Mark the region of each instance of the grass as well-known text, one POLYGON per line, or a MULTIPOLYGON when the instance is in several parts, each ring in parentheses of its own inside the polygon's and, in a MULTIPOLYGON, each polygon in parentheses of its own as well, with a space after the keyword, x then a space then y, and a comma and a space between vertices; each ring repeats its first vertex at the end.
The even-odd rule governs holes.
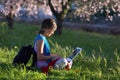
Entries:
MULTIPOLYGON (((57 80, 55 79, 62 80, 119 80, 120 78, 120 36, 116 36, 104 34, 91 33, 80 31, 82 30, 72 30, 65 28, 63 28, 63 34, 59 36, 55 35, 52 36, 48 38, 50 42, 51 50, 52 53, 56 53, 64 57, 67 57, 77 46, 83 48, 83 52, 78 55, 74 61, 72 69, 68 71, 64 70, 54 70, 52 69, 47 76, 39 71, 41 70, 33 69, 35 70, 28 70, 25 66, 24 68, 12 66, 12 60, 19 50, 21 46, 31 44, 33 45, 33 41, 36 35, 40 28, 40 26, 36 25, 21 23, 15 23, 14 25, 14 29, 12 30, 8 29, 6 23, 4 22, 0 22, 0 73, 0 80, 46 80, 57 80)), ((29 61, 28 66, 30 63, 29 61)))

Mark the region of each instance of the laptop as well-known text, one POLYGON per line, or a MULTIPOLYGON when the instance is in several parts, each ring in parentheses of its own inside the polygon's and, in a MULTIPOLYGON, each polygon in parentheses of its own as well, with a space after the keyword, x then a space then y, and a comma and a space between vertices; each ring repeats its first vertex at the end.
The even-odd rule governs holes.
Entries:
POLYGON ((76 55, 77 56, 80 52, 81 54, 82 48, 78 47, 76 47, 72 54, 68 57, 68 58, 72 60, 75 59, 76 55))

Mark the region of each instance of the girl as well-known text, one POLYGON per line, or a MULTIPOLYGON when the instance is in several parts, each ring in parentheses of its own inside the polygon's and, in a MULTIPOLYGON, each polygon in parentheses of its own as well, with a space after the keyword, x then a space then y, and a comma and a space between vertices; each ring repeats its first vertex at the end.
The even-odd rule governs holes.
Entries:
POLYGON ((34 41, 34 49, 37 54, 37 60, 36 64, 38 68, 40 68, 48 66, 48 65, 51 61, 56 59, 59 58, 59 57, 55 55, 51 55, 50 53, 50 49, 49 44, 46 38, 46 37, 50 37, 53 33, 54 35, 54 31, 55 31, 57 27, 56 23, 53 19, 47 18, 49 19, 45 19, 42 23, 42 25, 40 30, 34 41))
POLYGON ((46 37, 50 37, 53 33, 54 34, 55 29, 56 31, 57 26, 54 20, 49 18, 47 19, 45 19, 42 23, 41 29, 40 30, 34 41, 34 49, 37 54, 37 59, 36 66, 39 68, 41 68, 42 72, 47 73, 50 66, 51 68, 51 66, 55 69, 64 69, 66 66, 68 70, 69 69, 70 69, 72 65, 72 61, 69 61, 70 64, 68 64, 68 60, 65 58, 61 58, 57 55, 53 54, 55 55, 51 54, 53 55, 50 54, 50 49, 49 44, 46 38, 46 37))

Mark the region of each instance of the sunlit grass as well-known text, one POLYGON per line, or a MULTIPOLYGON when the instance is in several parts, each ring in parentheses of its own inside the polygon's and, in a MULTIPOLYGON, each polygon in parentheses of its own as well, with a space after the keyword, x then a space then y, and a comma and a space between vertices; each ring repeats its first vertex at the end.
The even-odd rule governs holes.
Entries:
MULTIPOLYGON (((50 43, 51 49, 51 53, 55 53, 65 57, 69 56, 75 48, 75 47, 79 47, 83 48, 83 49, 82 53, 79 54, 74 61, 72 69, 68 71, 64 70, 53 70, 53 69, 48 73, 48 77, 39 70, 28 70, 25 66, 24 68, 16 67, 12 66, 12 62, 14 57, 17 53, 19 50, 21 46, 31 44, 33 45, 33 42, 34 38, 39 30, 40 26, 36 25, 26 24, 19 23, 15 23, 13 31, 8 29, 6 24, 4 23, 0 23, 0 80, 40 80, 40 79, 44 80, 48 79, 49 80, 94 80, 119 80, 120 78, 120 36, 106 35, 94 33, 90 33, 84 32, 80 30, 72 30, 64 28, 63 29, 63 34, 59 36, 55 35, 49 38, 48 38, 50 43)), ((28 66, 30 63, 29 61, 28 66)))

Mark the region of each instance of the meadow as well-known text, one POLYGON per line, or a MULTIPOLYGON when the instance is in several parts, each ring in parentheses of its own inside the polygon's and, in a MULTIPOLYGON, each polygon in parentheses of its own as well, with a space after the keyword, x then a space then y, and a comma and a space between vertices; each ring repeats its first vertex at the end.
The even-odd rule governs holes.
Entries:
MULTIPOLYGON (((71 29, 73 30, 64 27, 62 35, 54 35, 48 38, 51 48, 51 53, 56 53, 64 57, 66 57, 70 55, 76 47, 81 47, 83 50, 76 58, 73 62, 73 66, 71 70, 67 71, 68 70, 57 70, 51 69, 48 74, 47 76, 38 69, 34 68, 31 70, 29 70, 25 67, 14 67, 12 64, 13 59, 14 57, 18 52, 21 47, 22 46, 26 45, 31 44, 33 45, 33 41, 40 28, 40 25, 36 25, 24 23, 15 23, 14 25, 14 29, 8 29, 8 28, 5 22, 0 22, 0 80, 57 80, 55 79, 60 80, 119 80, 120 78, 120 36, 117 36, 105 34, 93 33, 85 32, 81 30, 77 30, 71 29)), ((27 65, 28 67, 31 63, 31 59, 27 65)))

